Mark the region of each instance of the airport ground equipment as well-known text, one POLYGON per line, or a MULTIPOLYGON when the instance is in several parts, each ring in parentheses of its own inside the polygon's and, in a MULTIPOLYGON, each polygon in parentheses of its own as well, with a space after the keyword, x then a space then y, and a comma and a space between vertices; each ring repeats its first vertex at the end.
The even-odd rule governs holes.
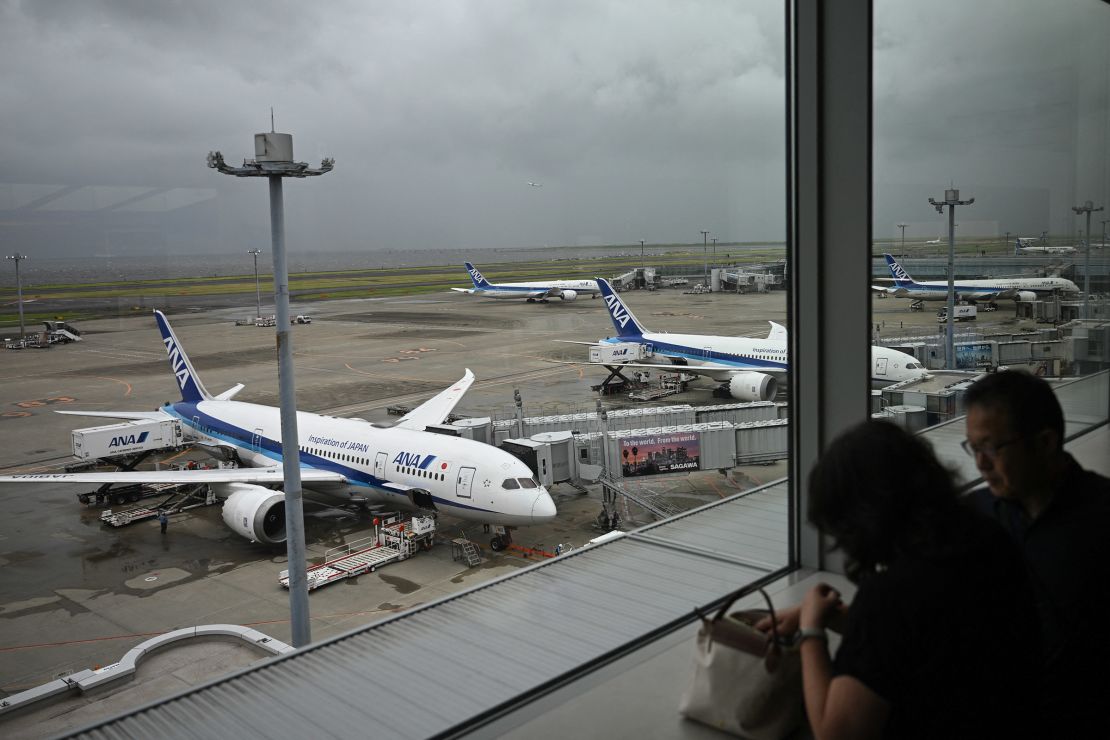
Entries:
MULTIPOLYGON (((966 321, 975 320, 977 316, 977 307, 974 305, 956 305, 954 308, 953 319, 956 321, 966 321)), ((938 323, 944 323, 947 319, 947 307, 943 307, 937 310, 937 317, 938 323)))
POLYGON ((481 564, 482 560, 478 545, 472 541, 464 537, 452 539, 451 543, 452 547, 452 559, 457 561, 464 559, 471 568, 481 564))
POLYGON ((102 523, 115 527, 120 527, 157 517, 160 512, 171 514, 202 506, 211 505, 216 500, 209 486, 205 484, 178 485, 170 484, 145 486, 150 490, 148 495, 169 494, 162 502, 146 506, 136 506, 121 510, 105 509, 99 517, 102 523))
POLYGON ((104 426, 72 430, 71 443, 73 456, 81 460, 109 459, 127 455, 180 447, 184 439, 179 419, 142 420, 104 426))
MULTIPOLYGON (((307 568, 307 586, 310 591, 335 582, 376 570, 384 565, 409 558, 421 549, 430 549, 434 543, 435 525, 434 517, 392 515, 375 525, 375 534, 326 551, 323 562, 307 568)), ((289 587, 289 570, 282 570, 279 576, 279 582, 285 589, 289 587)))
POLYGON ((590 362, 607 364, 641 360, 651 358, 654 354, 645 344, 634 342, 617 342, 619 343, 593 345, 589 347, 589 356, 590 362))

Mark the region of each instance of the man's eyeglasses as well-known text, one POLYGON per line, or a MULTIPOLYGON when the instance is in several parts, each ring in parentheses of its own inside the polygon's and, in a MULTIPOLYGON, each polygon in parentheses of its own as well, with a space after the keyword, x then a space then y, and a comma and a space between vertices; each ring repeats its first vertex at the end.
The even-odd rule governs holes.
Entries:
POLYGON ((995 459, 1003 448, 1016 442, 1024 438, 1019 436, 995 444, 973 445, 970 441, 966 439, 961 442, 961 446, 968 455, 974 457, 979 453, 990 459, 995 459))

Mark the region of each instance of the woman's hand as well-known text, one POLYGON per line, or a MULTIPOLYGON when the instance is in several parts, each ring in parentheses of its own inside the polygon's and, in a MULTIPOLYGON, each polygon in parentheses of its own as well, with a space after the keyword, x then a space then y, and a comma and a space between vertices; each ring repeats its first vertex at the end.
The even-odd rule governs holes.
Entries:
MULTIPOLYGON (((776 622, 776 626, 779 634, 785 636, 790 637, 798 630, 801 610, 800 605, 788 608, 775 610, 776 622)), ((769 614, 755 623, 754 627, 759 630, 769 634, 772 630, 772 620, 769 614)))
POLYGON ((819 629, 824 629, 837 612, 842 610, 844 606, 839 592, 826 583, 818 583, 808 591, 800 608, 800 621, 794 624, 802 628, 819 629))

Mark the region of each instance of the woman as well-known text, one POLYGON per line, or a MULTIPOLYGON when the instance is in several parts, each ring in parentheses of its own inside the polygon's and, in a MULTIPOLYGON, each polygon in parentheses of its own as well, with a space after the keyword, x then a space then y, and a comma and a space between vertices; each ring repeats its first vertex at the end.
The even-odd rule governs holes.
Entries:
POLYGON ((801 605, 780 615, 780 630, 800 629, 805 705, 815 738, 954 738, 1021 737, 1035 735, 1033 706, 1038 644, 1033 604, 1019 554, 997 526, 962 504, 950 476, 922 440, 887 422, 866 421, 835 440, 810 475, 809 519, 845 553, 847 575, 859 588, 850 607, 843 604, 837 591, 824 583, 811 588, 801 605), (844 633, 835 661, 830 658, 825 627, 844 633))

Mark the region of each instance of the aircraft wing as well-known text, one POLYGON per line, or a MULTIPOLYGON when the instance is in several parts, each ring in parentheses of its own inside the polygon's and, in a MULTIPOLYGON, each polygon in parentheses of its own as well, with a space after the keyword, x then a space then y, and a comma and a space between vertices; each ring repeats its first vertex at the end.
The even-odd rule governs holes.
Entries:
POLYGON ((144 412, 110 412, 88 411, 54 410, 57 414, 91 417, 128 420, 168 420, 170 416, 160 411, 144 412))
POLYGON ((429 425, 442 424, 447 417, 473 383, 476 376, 467 368, 462 379, 414 409, 404 416, 398 422, 388 426, 423 431, 429 425))
POLYGON ((451 288, 452 291, 458 292, 466 294, 473 294, 474 290, 471 288, 451 288))
MULTIPOLYGON (((284 473, 282 465, 269 467, 196 470, 170 470, 60 473, 31 473, 0 476, 0 483, 37 483, 102 485, 106 483, 122 483, 127 484, 148 483, 152 484, 161 483, 181 484, 196 483, 250 483, 264 485, 284 483, 284 473)), ((302 467, 301 472, 302 483, 341 483, 346 481, 346 477, 339 473, 302 467)))
POLYGON ((899 289, 887 286, 882 286, 872 285, 870 289, 876 292, 883 293, 892 295, 896 295, 899 289))
POLYGON ((600 342, 577 341, 573 340, 550 340, 552 341, 562 343, 566 343, 578 345, 591 346, 596 346, 600 344, 600 342))

